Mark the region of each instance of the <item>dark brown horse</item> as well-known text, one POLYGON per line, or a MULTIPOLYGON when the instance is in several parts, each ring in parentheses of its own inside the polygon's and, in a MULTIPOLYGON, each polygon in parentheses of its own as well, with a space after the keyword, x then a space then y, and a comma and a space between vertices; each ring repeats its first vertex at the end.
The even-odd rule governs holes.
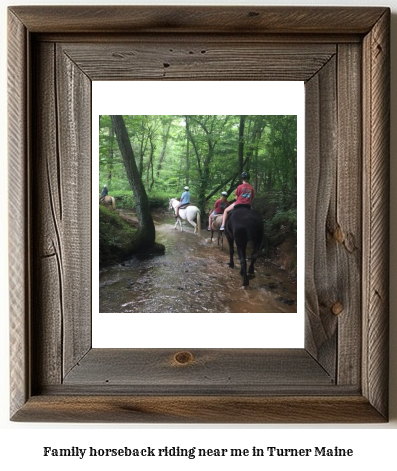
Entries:
POLYGON ((234 269, 234 263, 233 259, 234 251, 234 243, 236 243, 241 268, 240 273, 243 279, 243 286, 248 286, 249 282, 248 275, 254 275, 254 264, 260 253, 262 242, 264 229, 262 217, 258 211, 244 207, 235 206, 233 210, 228 217, 226 223, 225 232, 229 245, 229 249, 230 259, 229 266, 234 269), (253 248, 251 256, 251 262, 247 271, 246 248, 249 241, 253 243, 253 248))

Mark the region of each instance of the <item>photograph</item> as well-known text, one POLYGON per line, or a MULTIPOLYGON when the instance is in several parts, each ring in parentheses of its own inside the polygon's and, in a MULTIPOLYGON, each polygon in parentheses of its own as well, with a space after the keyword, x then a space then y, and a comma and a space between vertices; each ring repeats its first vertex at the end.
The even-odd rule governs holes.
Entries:
POLYGON ((260 313, 297 312, 297 115, 99 115, 99 312, 155 313, 215 313, 219 312, 260 313))

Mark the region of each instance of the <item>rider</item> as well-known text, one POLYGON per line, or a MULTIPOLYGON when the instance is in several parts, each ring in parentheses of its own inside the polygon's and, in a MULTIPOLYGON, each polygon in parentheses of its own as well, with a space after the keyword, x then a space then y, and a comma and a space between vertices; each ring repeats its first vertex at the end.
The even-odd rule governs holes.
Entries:
POLYGON ((220 228, 221 231, 224 230, 228 214, 233 208, 237 205, 244 207, 251 208, 251 203, 254 198, 255 194, 253 186, 249 182, 249 175, 246 171, 241 174, 242 183, 237 188, 235 192, 236 197, 236 201, 228 206, 223 213, 223 217, 222 224, 220 228))
POLYGON ((212 220, 216 218, 216 216, 223 214, 225 210, 228 206, 230 204, 227 199, 227 193, 228 192, 224 191, 221 194, 221 198, 217 199, 214 205, 214 209, 212 211, 209 216, 209 221, 207 229, 209 231, 211 230, 211 226, 212 220))
POLYGON ((185 185, 184 190, 185 190, 182 194, 178 206, 176 206, 175 211, 175 217, 176 219, 179 215, 179 207, 186 204, 189 204, 191 199, 191 195, 189 191, 189 187, 185 185))
POLYGON ((102 200, 106 195, 107 197, 108 193, 107 185, 104 185, 103 188, 102 192, 100 196, 100 200, 102 200))

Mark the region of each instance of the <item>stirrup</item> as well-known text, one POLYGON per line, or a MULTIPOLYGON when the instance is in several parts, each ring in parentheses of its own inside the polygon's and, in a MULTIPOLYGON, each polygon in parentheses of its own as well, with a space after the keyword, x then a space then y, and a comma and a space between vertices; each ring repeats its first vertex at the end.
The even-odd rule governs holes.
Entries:
POLYGON ((225 229, 223 225, 221 226, 220 226, 219 230, 222 231, 226 230, 225 229))

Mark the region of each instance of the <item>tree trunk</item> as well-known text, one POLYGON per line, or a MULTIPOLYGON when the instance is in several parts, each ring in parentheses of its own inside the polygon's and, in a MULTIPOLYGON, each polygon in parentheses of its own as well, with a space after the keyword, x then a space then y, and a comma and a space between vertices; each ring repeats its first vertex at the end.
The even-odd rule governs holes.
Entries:
POLYGON ((149 203, 146 192, 141 179, 135 160, 135 158, 123 117, 120 115, 111 115, 111 119, 115 130, 118 143, 123 160, 130 185, 134 195, 137 214, 140 225, 140 245, 143 247, 151 247, 155 241, 155 227, 150 212, 149 203))
POLYGON ((246 116, 242 115, 240 117, 239 132, 239 136, 238 157, 238 169, 240 176, 243 171, 244 159, 244 132, 245 122, 246 116))
POLYGON ((109 127, 109 134, 110 142, 109 153, 107 162, 108 166, 108 170, 107 183, 108 187, 110 187, 112 178, 113 165, 114 155, 113 149, 114 145, 114 129, 113 125, 109 127))
POLYGON ((173 121, 172 122, 172 118, 168 123, 167 126, 166 131, 164 127, 163 130, 165 130, 165 134, 163 134, 163 145, 161 153, 159 159, 159 161, 157 169, 157 178, 159 178, 160 174, 160 170, 162 169, 162 165, 165 157, 166 152, 167 144, 169 138, 171 126, 173 121))

